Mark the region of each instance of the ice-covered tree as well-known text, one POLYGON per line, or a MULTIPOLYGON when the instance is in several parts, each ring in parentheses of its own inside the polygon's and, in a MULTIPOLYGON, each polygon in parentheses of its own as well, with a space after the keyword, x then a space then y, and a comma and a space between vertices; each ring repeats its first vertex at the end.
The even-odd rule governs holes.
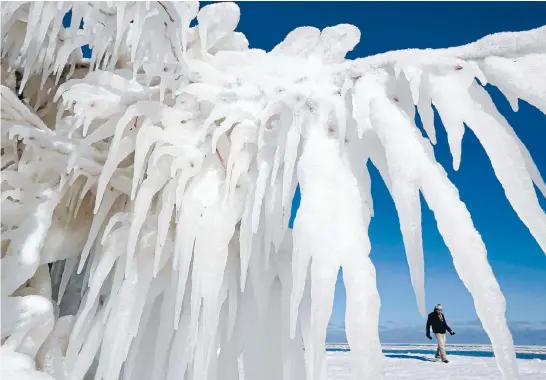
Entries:
POLYGON ((470 128, 481 142, 512 206, 541 247, 546 251, 546 216, 539 204, 535 188, 546 194, 546 186, 532 158, 484 89, 486 82, 498 86, 516 110, 520 98, 546 113, 546 27, 520 33, 498 33, 464 46, 445 49, 396 51, 354 60, 344 59, 360 40, 360 30, 348 24, 318 30, 312 27, 296 28, 270 52, 250 48, 244 35, 235 31, 241 13, 234 3, 219 3, 200 8, 196 2, 2 2, 2 181, 2 366, 6 379, 109 380, 238 379, 241 361, 245 379, 325 379, 325 332, 331 312, 336 278, 341 266, 347 294, 346 329, 353 358, 354 379, 378 379, 382 354, 378 334, 379 299, 367 230, 373 211, 367 160, 377 167, 395 202, 419 311, 425 311, 420 193, 431 208, 460 278, 473 297, 478 316, 490 338, 503 378, 518 378, 512 338, 505 319, 505 300, 487 260, 486 249, 458 192, 435 157, 434 105, 447 132, 455 170, 459 167, 464 129, 470 128), (299 182, 303 199, 292 231, 287 229, 292 197, 299 182), (71 9, 73 24, 65 30, 61 20, 71 9), (93 57, 84 60, 80 47, 89 43, 93 57), (417 108, 427 136, 414 123, 417 108))

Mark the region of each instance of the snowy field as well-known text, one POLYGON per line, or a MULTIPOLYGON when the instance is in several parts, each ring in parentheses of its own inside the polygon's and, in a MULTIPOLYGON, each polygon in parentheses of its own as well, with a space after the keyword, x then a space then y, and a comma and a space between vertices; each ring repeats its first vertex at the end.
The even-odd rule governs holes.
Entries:
MULTIPOLYGON (((490 346, 484 346, 474 345, 470 346, 454 345, 448 345, 448 358, 451 362, 447 364, 433 361, 434 351, 434 346, 428 345, 383 345, 384 354, 382 376, 382 380, 406 379, 419 380, 442 379, 472 380, 485 379, 500 379, 501 375, 496 365, 490 346)), ((542 380, 546 379, 546 347, 516 347, 519 368, 522 379, 529 380, 538 379, 542 380)), ((346 345, 330 345, 327 349, 327 367, 328 379, 351 379, 351 355, 346 345)))
MULTIPOLYGON (((481 380, 502 379, 494 358, 491 346, 483 345, 447 345, 449 363, 445 364, 434 360, 435 345, 416 345, 406 344, 402 345, 383 344, 382 348, 384 354, 382 370, 382 380, 398 380, 402 379, 421 380, 441 379, 454 380, 481 380)), ((546 380, 546 347, 536 346, 516 346, 517 361, 520 373, 520 380, 546 380)), ((326 358, 328 380, 347 380, 352 379, 351 375, 352 359, 349 347, 345 344, 328 344, 326 358)), ((242 361, 240 361, 240 380, 244 380, 242 369, 242 361)))

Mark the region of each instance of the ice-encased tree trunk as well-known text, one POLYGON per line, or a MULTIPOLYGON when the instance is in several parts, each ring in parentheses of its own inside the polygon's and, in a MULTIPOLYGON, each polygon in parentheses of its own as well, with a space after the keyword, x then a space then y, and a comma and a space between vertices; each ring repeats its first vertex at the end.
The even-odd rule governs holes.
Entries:
POLYGON ((546 250, 546 217, 538 202, 534 186, 546 194, 546 186, 530 154, 482 87, 489 81, 503 92, 516 110, 518 97, 546 111, 546 26, 528 32, 494 34, 469 45, 449 49, 396 51, 350 61, 344 57, 360 40, 360 31, 348 24, 319 30, 312 27, 297 28, 270 52, 250 48, 244 35, 235 31, 240 15, 235 3, 219 3, 200 8, 196 2, 3 2, 2 7, 2 347, 2 374, 12 378, 72 380, 215 379, 325 379, 324 344, 338 270, 342 267, 347 294, 346 325, 356 379, 378 379, 382 367, 377 324, 380 304, 367 229, 374 212, 366 163, 369 159, 379 170, 395 202, 419 310, 425 312, 420 192, 434 213, 440 233, 453 256, 455 268, 474 299, 478 315, 491 340, 503 379, 518 379, 513 343, 505 321, 505 300, 488 263, 485 246, 458 192, 434 157, 434 105, 446 129, 455 169, 460 165, 462 136, 467 125, 482 143, 510 203, 542 248, 546 250), (293 232, 286 228, 297 183, 301 185, 302 201, 293 232), (70 9, 74 23, 65 30, 61 20, 70 9), (91 59, 82 58, 80 47, 87 44, 93 49, 91 59), (426 136, 414 124, 417 108, 426 136))

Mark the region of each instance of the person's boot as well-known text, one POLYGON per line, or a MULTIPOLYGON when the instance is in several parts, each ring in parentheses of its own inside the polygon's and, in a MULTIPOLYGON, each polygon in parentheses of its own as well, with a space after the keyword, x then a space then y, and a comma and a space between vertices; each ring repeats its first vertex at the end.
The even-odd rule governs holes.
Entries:
POLYGON ((445 359, 444 358, 443 363, 449 363, 449 360, 445 359))

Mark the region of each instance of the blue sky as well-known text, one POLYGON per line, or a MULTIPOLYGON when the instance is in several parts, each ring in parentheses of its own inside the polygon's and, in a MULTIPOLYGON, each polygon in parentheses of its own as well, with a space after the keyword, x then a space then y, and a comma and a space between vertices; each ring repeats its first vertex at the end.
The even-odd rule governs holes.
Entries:
MULTIPOLYGON (((525 30, 545 25, 546 3, 462 2, 423 3, 307 2, 258 3, 240 2, 241 18, 238 29, 246 35, 252 48, 271 49, 296 27, 307 25, 322 28, 342 23, 351 23, 362 31, 361 43, 347 57, 356 58, 396 49, 448 47, 468 43, 493 32, 525 30)), ((444 128, 436 114, 437 145, 435 149, 436 156, 458 188, 488 249, 488 258, 507 300, 507 316, 516 344, 546 344, 546 256, 510 206, 483 150, 471 130, 465 132, 461 166, 458 172, 453 171, 444 128)), ((370 166, 375 212, 370 228, 372 247, 371 257, 377 270, 377 280, 382 303, 380 317, 380 333, 383 342, 425 342, 424 321, 418 312, 412 290, 396 211, 384 184, 375 169, 370 166)), ((489 343, 474 310, 472 298, 456 274, 450 255, 439 234, 432 213, 424 205, 423 218, 427 303, 428 310, 436 303, 442 303, 449 322, 458 334, 449 340, 454 343, 489 343)), ((515 114, 495 88, 488 88, 498 106, 529 150, 541 172, 546 176, 546 116, 520 100, 520 111, 515 114)), ((328 337, 329 341, 345 341, 344 326, 345 293, 342 281, 339 276, 328 337)), ((541 197, 541 203, 546 210, 546 201, 541 197)))

